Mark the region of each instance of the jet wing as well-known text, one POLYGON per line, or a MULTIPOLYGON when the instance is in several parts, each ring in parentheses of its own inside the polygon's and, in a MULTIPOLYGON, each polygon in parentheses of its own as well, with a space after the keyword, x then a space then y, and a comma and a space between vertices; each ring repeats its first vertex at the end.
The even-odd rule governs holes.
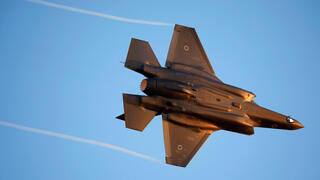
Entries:
POLYGON ((196 32, 194 28, 184 27, 186 26, 175 25, 174 31, 171 42, 168 54, 166 63, 166 67, 174 69, 182 69, 188 71, 199 73, 203 75, 210 76, 219 81, 220 81, 215 75, 214 71, 204 50, 196 32))
POLYGON ((213 131, 211 130, 201 130, 197 128, 194 128, 177 124, 173 122, 166 119, 163 114, 163 130, 165 147, 166 155, 166 163, 182 167, 186 167, 187 165, 213 131))

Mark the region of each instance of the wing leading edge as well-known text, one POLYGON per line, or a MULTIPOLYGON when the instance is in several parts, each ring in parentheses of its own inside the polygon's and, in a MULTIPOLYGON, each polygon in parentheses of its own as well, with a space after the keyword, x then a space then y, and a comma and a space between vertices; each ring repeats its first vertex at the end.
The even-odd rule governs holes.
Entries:
POLYGON ((173 122, 168 120, 165 115, 162 116, 163 122, 163 130, 165 147, 166 155, 166 163, 182 167, 186 167, 187 165, 203 144, 211 134, 214 131, 210 130, 202 130, 198 128, 194 128, 177 124, 173 122))

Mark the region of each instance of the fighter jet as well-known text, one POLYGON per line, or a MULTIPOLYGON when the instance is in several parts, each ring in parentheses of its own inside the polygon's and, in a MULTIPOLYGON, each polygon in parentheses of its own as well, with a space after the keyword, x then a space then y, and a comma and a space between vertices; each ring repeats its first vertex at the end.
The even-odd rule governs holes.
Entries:
POLYGON ((247 135, 254 135, 254 127, 260 127, 280 129, 294 130, 305 127, 300 123, 291 117, 269 110, 260 106, 253 101, 256 95, 249 91, 223 83, 216 75, 211 65, 202 45, 194 28, 187 27, 179 25, 175 25, 173 34, 166 62, 165 67, 161 67, 153 51, 148 42, 132 38, 125 64, 125 67, 144 75, 146 79, 142 80, 140 88, 147 96, 128 94, 123 94, 124 113, 117 118, 125 121, 126 128, 142 131, 156 115, 162 115, 163 129, 166 157, 166 163, 177 166, 186 167, 187 165, 203 144, 212 133, 219 130, 224 130, 247 135))

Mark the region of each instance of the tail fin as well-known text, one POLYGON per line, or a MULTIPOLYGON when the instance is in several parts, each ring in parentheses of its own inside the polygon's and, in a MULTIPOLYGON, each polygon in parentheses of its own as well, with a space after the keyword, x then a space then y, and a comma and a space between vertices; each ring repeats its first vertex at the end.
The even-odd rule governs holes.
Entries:
POLYGON ((145 109, 144 107, 140 106, 141 98, 142 97, 137 95, 123 94, 124 113, 124 117, 121 115, 116 118, 120 119, 124 119, 125 120, 126 128, 135 129, 133 130, 143 131, 144 129, 154 117, 156 114, 156 112, 149 110, 145 109))
POLYGON ((125 64, 125 68, 126 67, 130 69, 143 74, 143 65, 145 64, 157 66, 161 66, 160 65, 150 45, 147 41, 144 41, 132 38, 131 41, 127 57, 125 64))

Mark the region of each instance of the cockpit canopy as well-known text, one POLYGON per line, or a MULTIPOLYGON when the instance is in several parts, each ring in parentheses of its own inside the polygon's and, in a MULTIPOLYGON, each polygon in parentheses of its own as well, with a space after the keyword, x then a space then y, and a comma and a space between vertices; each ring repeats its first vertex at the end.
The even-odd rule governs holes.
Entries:
POLYGON ((295 119, 291 118, 293 117, 287 116, 286 120, 290 123, 296 122, 295 121, 295 119))

